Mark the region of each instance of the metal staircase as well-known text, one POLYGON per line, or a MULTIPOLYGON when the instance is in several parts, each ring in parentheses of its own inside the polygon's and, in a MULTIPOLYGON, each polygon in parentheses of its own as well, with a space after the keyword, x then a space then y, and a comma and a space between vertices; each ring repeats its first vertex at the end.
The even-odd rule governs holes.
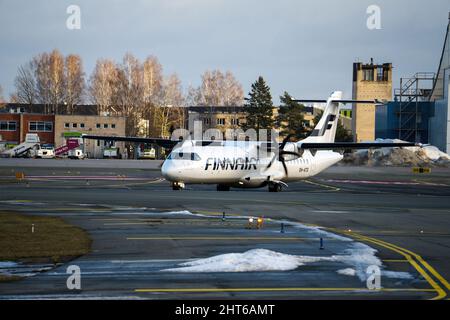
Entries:
POLYGON ((395 100, 399 102, 399 109, 398 114, 399 118, 398 137, 401 140, 419 142, 419 125, 421 118, 418 106, 420 101, 426 101, 430 95, 435 77, 435 73, 429 72, 419 72, 410 78, 400 78, 400 88, 394 90, 395 100))

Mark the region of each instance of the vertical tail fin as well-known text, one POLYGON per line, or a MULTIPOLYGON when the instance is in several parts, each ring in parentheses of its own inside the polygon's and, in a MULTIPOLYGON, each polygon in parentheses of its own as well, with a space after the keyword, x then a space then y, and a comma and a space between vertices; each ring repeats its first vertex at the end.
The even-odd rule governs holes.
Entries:
POLYGON ((334 91, 327 100, 325 109, 321 118, 312 132, 311 135, 301 141, 304 142, 334 142, 335 138, 339 115, 339 102, 335 102, 342 99, 342 91, 334 91))

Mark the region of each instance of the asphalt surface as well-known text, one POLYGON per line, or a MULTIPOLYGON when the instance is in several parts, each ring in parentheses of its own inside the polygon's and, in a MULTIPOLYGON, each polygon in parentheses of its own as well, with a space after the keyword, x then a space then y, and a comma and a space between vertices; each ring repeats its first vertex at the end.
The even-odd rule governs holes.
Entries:
MULTIPOLYGON (((0 210, 14 210, 29 214, 43 214, 60 216, 88 231, 93 240, 92 252, 65 265, 53 266, 17 282, 0 283, 0 299, 53 298, 123 298, 166 299, 208 298, 307 299, 349 298, 354 299, 418 299, 449 298, 450 260, 450 169, 433 168, 431 174, 413 174, 410 168, 334 167, 311 179, 291 184, 282 193, 269 193, 265 188, 216 192, 215 186, 197 185, 182 191, 172 191, 168 182, 161 178, 156 161, 139 161, 134 168, 132 161, 99 160, 69 161, 63 160, 0 159, 0 210), (253 249, 264 249, 293 256, 324 258, 287 270, 240 272, 217 272, 209 270, 198 272, 166 271, 182 267, 182 263, 229 253, 242 253, 253 249), (330 257, 348 255, 359 242, 377 250, 376 257, 382 261, 381 290, 368 290, 365 281, 356 275, 338 274, 338 270, 358 267, 348 261, 339 261, 330 257), (66 269, 71 263, 81 267, 82 290, 68 290, 66 269), (246 229, 249 216, 265 218, 263 229, 246 229), (407 272, 408 278, 384 277, 384 271, 407 272), (24 172, 26 180, 20 181, 15 179, 16 172, 24 172), (306 227, 311 225, 322 227, 325 233, 306 227), (280 232, 282 220, 285 224, 285 233, 280 232), (324 249, 320 251, 320 237, 324 242, 324 249), (344 240, 333 235, 346 236, 344 240), (227 218, 222 221, 223 211, 227 218)), ((278 263, 284 259, 275 256, 270 263, 278 263)))

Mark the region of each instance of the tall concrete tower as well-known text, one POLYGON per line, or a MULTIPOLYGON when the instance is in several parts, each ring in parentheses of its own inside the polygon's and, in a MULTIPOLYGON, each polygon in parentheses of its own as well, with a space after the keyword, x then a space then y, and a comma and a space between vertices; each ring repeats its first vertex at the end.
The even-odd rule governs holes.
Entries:
MULTIPOLYGON (((370 100, 377 99, 390 101, 392 98, 392 63, 374 64, 372 58, 369 64, 364 64, 359 62, 353 63, 353 77, 352 98, 355 100, 370 100)), ((375 110, 376 106, 372 104, 359 104, 352 106, 352 133, 355 141, 359 142, 362 141, 375 139, 375 110)))

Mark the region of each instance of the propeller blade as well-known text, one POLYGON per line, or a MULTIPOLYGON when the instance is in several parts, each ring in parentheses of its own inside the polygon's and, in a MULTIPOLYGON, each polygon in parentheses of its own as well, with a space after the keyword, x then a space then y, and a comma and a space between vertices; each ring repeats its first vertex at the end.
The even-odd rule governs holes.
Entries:
POLYGON ((286 155, 284 154, 289 155, 293 155, 297 157, 301 157, 301 155, 299 153, 291 151, 283 151, 282 150, 281 155, 286 155))
POLYGON ((285 173, 286 176, 288 176, 288 171, 287 166, 285 162, 284 158, 282 158, 281 162, 283 166, 285 173))
POLYGON ((267 169, 269 169, 272 165, 276 159, 276 157, 278 156, 274 155, 266 168, 267 169))
POLYGON ((290 134, 284 138, 280 147, 281 148, 279 149, 283 151, 285 146, 287 142, 289 142, 291 137, 295 135, 292 134, 290 134))

